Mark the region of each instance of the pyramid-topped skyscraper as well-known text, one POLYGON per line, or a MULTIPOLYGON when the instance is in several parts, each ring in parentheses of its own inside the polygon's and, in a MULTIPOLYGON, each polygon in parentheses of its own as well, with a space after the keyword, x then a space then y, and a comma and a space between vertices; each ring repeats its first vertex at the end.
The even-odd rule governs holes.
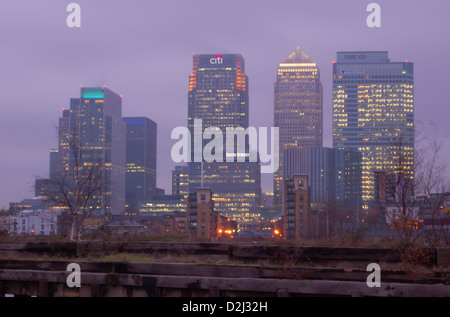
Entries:
POLYGON ((279 66, 277 70, 277 79, 274 86, 274 125, 279 128, 280 144, 280 168, 274 175, 274 207, 281 207, 283 177, 282 173, 283 169, 283 150, 291 148, 314 147, 323 147, 323 95, 319 69, 316 63, 298 46, 279 66))

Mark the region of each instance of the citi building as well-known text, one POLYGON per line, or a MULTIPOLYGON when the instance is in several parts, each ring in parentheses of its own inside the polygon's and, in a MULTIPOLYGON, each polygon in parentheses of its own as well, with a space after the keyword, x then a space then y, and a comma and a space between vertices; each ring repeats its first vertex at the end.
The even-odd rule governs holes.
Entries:
MULTIPOLYGON (((209 127, 215 127, 219 129, 225 134, 226 128, 235 128, 240 127, 247 129, 249 125, 249 107, 248 78, 245 72, 245 61, 241 54, 193 54, 193 70, 189 77, 188 108, 188 127, 191 133, 191 159, 189 165, 189 193, 195 193, 197 188, 205 187, 211 189, 216 211, 225 216, 237 221, 241 228, 250 227, 257 222, 260 211, 261 173, 259 162, 251 162, 247 157, 244 162, 238 162, 237 157, 232 161, 224 155, 223 162, 199 162, 194 160, 195 152, 201 151, 210 140, 203 139, 202 148, 194 148, 194 130, 198 132, 198 127, 194 129, 196 119, 202 119, 202 132, 209 127)), ((247 141, 245 149, 249 149, 247 141)))

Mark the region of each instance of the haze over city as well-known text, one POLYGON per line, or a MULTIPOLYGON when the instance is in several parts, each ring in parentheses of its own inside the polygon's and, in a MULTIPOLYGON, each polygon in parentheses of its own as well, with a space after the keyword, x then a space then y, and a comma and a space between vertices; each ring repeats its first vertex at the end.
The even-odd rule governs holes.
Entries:
MULTIPOLYGON (((424 138, 443 140, 443 156, 450 154, 447 97, 450 45, 446 40, 450 24, 448 17, 450 3, 444 0, 431 2, 378 1, 382 9, 382 28, 368 28, 366 24, 368 1, 319 1, 306 3, 301 1, 136 1, 126 4, 122 1, 78 1, 82 9, 82 28, 71 29, 66 26, 66 2, 47 0, 23 4, 10 0, 4 0, 0 12, 0 33, 3 40, 0 55, 2 74, 0 81, 2 96, 0 130, 2 153, 0 160, 1 178, 0 207, 7 207, 10 202, 33 196, 34 177, 48 174, 49 150, 57 145, 56 128, 62 108, 69 108, 69 98, 79 96, 79 86, 106 86, 123 96, 123 116, 146 116, 158 123, 158 171, 157 186, 171 192, 171 171, 175 165, 170 158, 170 150, 175 141, 169 138, 173 128, 187 125, 188 77, 192 70, 192 54, 215 53, 241 54, 245 58, 246 72, 249 78, 250 126, 273 126, 273 85, 276 79, 276 67, 299 45, 319 66, 323 86, 324 126, 324 146, 332 147, 331 103, 332 61, 336 59, 336 52, 357 50, 372 51, 388 51, 391 61, 413 61, 415 69, 415 114, 416 128, 424 138)), ((262 190, 272 189, 272 174, 262 176, 262 190)))

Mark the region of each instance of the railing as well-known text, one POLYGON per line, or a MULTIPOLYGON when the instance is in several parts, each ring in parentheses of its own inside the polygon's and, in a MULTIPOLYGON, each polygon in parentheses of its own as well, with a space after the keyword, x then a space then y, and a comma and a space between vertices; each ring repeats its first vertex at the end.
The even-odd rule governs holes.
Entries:
POLYGON ((84 242, 80 243, 18 243, 0 244, 0 295, 11 294, 26 296, 85 296, 89 297, 118 296, 214 296, 288 296, 311 295, 344 296, 450 296, 450 271, 443 269, 450 264, 450 249, 422 249, 428 255, 423 258, 421 269, 413 270, 401 269, 406 255, 395 249, 312 247, 218 243, 118 243, 84 242), (190 256, 204 259, 205 263, 178 263, 101 261, 83 260, 82 256, 92 257, 118 253, 148 255, 173 255, 190 256), (366 270, 368 263, 379 263, 381 268, 381 287, 368 287, 366 280, 369 274, 366 270), (80 264, 81 287, 69 288, 65 282, 70 273, 67 268, 70 263, 80 264), (26 256, 35 256, 40 254, 49 257, 67 257, 63 260, 46 260, 22 259, 26 256), (215 264, 208 264, 209 259, 215 259, 215 264))

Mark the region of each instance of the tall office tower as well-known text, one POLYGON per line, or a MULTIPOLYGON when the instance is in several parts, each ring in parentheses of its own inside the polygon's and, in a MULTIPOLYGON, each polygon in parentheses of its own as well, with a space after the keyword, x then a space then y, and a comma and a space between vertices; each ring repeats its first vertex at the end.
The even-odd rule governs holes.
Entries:
POLYGON ((184 197, 183 198, 183 200, 185 200, 189 194, 189 169, 187 165, 178 165, 180 166, 175 166, 175 168, 172 172, 172 195, 176 195, 184 197))
MULTIPOLYGON (((226 128, 248 128, 249 114, 248 78, 245 72, 244 58, 237 54, 214 55, 209 54, 193 55, 193 71, 189 78, 188 113, 188 126, 192 136, 191 159, 189 165, 189 193, 195 192, 197 188, 208 187, 212 190, 216 210, 223 215, 237 221, 242 228, 257 220, 260 210, 261 179, 259 162, 250 162, 249 156, 245 157, 244 162, 237 162, 237 158, 233 157, 231 162, 227 159, 224 146, 223 162, 201 162, 202 149, 212 140, 205 138, 200 142, 203 146, 194 147, 196 138, 201 137, 194 134, 198 128, 201 132, 210 127, 217 127, 225 136, 226 128), (196 119, 202 119, 202 127, 195 127, 196 119), (198 158, 200 153, 200 162, 198 158)), ((248 139, 245 143, 246 152, 249 150, 248 139)))
POLYGON ((62 109, 62 117, 59 118, 58 131, 58 177, 66 177, 69 169, 69 149, 70 127, 70 109, 62 109))
POLYGON ((398 173, 401 168, 405 177, 413 177, 414 149, 414 80, 413 63, 407 61, 403 62, 390 62, 387 51, 367 52, 360 52, 337 52, 337 62, 333 62, 333 147, 337 149, 345 149, 361 152, 362 167, 362 195, 363 207, 367 208, 374 197, 374 171, 384 171, 390 173, 398 173))
MULTIPOLYGON (((46 179, 35 179, 35 196, 38 197, 42 196, 43 197, 47 196, 48 192, 48 186, 53 182, 48 182, 50 180, 54 181, 58 179, 68 180, 69 143, 70 129, 69 131, 70 123, 70 109, 62 109, 62 117, 59 118, 58 131, 58 149, 54 149, 50 150, 50 159, 49 180, 46 179)), ((55 189, 51 191, 55 191, 55 189)))
POLYGON ((361 152, 344 149, 335 149, 335 160, 336 182, 335 196, 337 201, 343 202, 344 206, 350 207, 358 211, 362 205, 361 190, 362 183, 361 156, 361 152))
POLYGON ((310 189, 310 197, 311 207, 322 210, 328 203, 335 199, 336 195, 336 152, 334 149, 321 147, 310 147, 306 148, 293 148, 284 150, 283 156, 284 160, 283 165, 284 170, 283 175, 287 178, 291 178, 297 175, 306 175, 308 178, 308 186, 310 189))
POLYGON ((52 179, 56 179, 58 176, 58 169, 59 171, 58 162, 59 156, 58 149, 51 149, 50 151, 49 170, 49 178, 52 179))
POLYGON ((274 85, 274 125, 279 128, 280 163, 280 167, 274 175, 274 207, 280 208, 282 200, 283 168, 283 149, 291 147, 321 147, 323 144, 323 95, 319 69, 316 63, 298 46, 279 66, 277 70, 277 80, 274 85))
POLYGON ((97 196, 98 210, 106 214, 119 214, 123 212, 125 204, 125 168, 126 126, 122 118, 122 97, 105 87, 80 87, 80 98, 71 98, 70 103, 70 143, 78 145, 74 148, 69 148, 69 157, 68 161, 70 180, 72 180, 75 171, 78 167, 80 175, 88 175, 90 171, 98 170, 106 185, 101 194, 97 196))
MULTIPOLYGON (((37 197, 46 197, 48 193, 48 187, 52 182, 58 179, 67 179, 68 175, 67 173, 69 169, 69 130, 70 122, 69 118, 70 114, 70 110, 62 109, 63 114, 61 118, 59 118, 58 131, 58 149, 50 149, 50 158, 49 179, 36 178, 34 184, 34 195, 37 197)), ((51 191, 57 190, 55 189, 51 191)))
POLYGON ((156 194, 157 138, 157 124, 148 118, 144 117, 124 117, 123 119, 126 124, 126 173, 125 196, 125 203, 128 208, 133 208, 137 209, 139 206, 139 201, 151 201, 156 194))

